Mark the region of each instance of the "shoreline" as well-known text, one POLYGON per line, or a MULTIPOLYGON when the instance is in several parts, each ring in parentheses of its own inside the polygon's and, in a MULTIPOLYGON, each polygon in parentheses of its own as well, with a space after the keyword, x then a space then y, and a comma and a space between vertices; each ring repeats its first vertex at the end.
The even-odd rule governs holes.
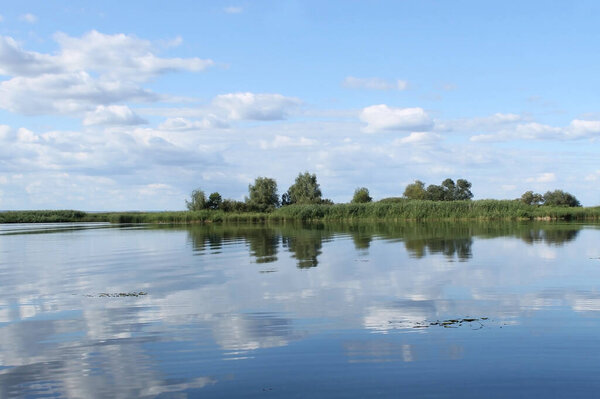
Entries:
POLYGON ((8 211, 0 212, 0 223, 45 223, 78 222, 140 223, 163 224, 179 224, 243 222, 256 223, 260 222, 313 221, 323 222, 334 221, 356 221, 379 222, 392 221, 396 222, 407 221, 489 221, 497 220, 514 221, 600 220, 600 207, 560 207, 527 205, 518 201, 505 200, 444 201, 399 200, 395 202, 378 202, 362 204, 304 205, 289 205, 270 212, 226 212, 218 210, 145 212, 97 212, 91 213, 74 210, 42 210, 8 211))

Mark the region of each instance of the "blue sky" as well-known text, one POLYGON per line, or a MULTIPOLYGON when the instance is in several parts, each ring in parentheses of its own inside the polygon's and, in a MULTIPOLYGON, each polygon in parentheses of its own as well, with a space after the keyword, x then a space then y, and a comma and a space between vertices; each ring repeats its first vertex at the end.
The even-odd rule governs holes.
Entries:
POLYGON ((74 208, 83 210, 184 209, 184 201, 195 187, 227 197, 242 200, 255 176, 275 177, 281 195, 301 171, 315 172, 325 196, 337 202, 348 201, 356 187, 366 186, 376 199, 401 195, 406 185, 417 179, 438 185, 445 177, 469 179, 476 198, 517 198, 525 191, 568 190, 586 205, 600 204, 598 141, 600 126, 599 35, 596 18, 600 5, 596 2, 363 1, 118 2, 24 1, 3 5, 0 12, 0 209, 74 208))

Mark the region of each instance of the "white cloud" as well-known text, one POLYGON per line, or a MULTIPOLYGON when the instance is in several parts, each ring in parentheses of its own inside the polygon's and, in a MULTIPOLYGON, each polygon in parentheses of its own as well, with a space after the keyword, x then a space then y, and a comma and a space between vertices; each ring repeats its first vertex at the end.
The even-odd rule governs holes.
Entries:
POLYGON ((237 14, 242 12, 243 11, 243 7, 239 6, 228 6, 223 9, 224 12, 230 14, 237 14))
POLYGON ((370 133, 382 130, 395 130, 408 131, 412 130, 421 131, 425 131, 430 130, 433 126, 433 122, 427 114, 422 108, 400 108, 390 107, 384 104, 368 106, 362 110, 359 116, 360 120, 368 124, 364 131, 370 133))
POLYGON ((278 94, 258 94, 246 92, 244 93, 234 93, 219 95, 212 101, 213 106, 222 109, 227 113, 227 118, 234 120, 279 120, 286 119, 291 111, 298 107, 302 103, 299 99, 278 94))
POLYGON ((565 140, 594 139, 600 136, 600 121, 594 120, 582 120, 574 119, 567 127, 555 127, 534 122, 519 124, 513 128, 501 130, 495 133, 475 135, 470 138, 471 141, 478 142, 495 142, 517 140, 565 140))
POLYGON ((567 135, 571 138, 590 138, 600 136, 600 121, 596 120, 582 120, 574 119, 570 124, 567 130, 567 135))
POLYGON ((83 121, 84 126, 97 125, 135 125, 147 123, 147 122, 132 111, 129 107, 122 105, 110 105, 108 106, 100 105, 93 111, 87 112, 83 121))
POLYGON ((556 139, 562 139, 566 138, 562 128, 555 127, 534 122, 524 124, 520 124, 513 128, 502 130, 496 133, 476 135, 471 137, 470 140, 474 142, 494 142, 514 140, 533 140, 556 139))
POLYGON ((201 71, 215 64, 212 60, 196 58, 161 58, 155 55, 156 51, 150 41, 123 34, 106 35, 93 30, 79 38, 60 33, 55 35, 55 39, 61 47, 60 58, 61 63, 69 70, 94 70, 106 76, 111 76, 121 78, 125 77, 138 81, 145 81, 150 78, 166 72, 180 70, 201 71))
POLYGON ((200 130, 214 128, 227 128, 228 124, 224 121, 220 120, 214 115, 209 115, 209 116, 198 121, 196 120, 190 120, 185 118, 179 117, 173 118, 169 118, 164 122, 157 127, 162 130, 179 131, 200 130))
POLYGON ((55 56, 33 52, 23 50, 17 42, 12 37, 0 36, 0 74, 10 76, 34 76, 44 74, 61 72, 63 68, 55 56))
MULTIPOLYGON (((92 31, 78 38, 59 33, 54 36, 61 49, 55 54, 46 54, 23 50, 13 38, 0 36, 0 74, 12 77, 0 83, 0 108, 25 114, 63 114, 81 116, 83 112, 95 110, 98 105, 109 105, 128 101, 145 102, 158 101, 162 97, 142 87, 141 84, 161 74, 176 70, 200 71, 213 65, 213 61, 196 58, 162 58, 156 55, 155 46, 149 41, 122 34, 108 35, 92 31)), ((173 45, 177 45, 181 40, 177 40, 173 45)))
POLYGON ((483 117, 478 117, 454 120, 444 122, 436 123, 436 130, 443 131, 457 131, 461 132, 480 131, 497 131, 500 129, 506 128, 506 126, 513 125, 525 121, 525 117, 521 115, 512 113, 495 113, 495 114, 483 117))
POLYGON ((556 181, 556 177, 554 173, 550 172, 545 172, 547 173, 542 173, 535 177, 527 178, 526 180, 527 182, 542 183, 547 183, 556 181))
POLYGON ((20 16, 19 19, 24 22, 26 22, 32 24, 36 23, 38 21, 38 17, 36 15, 29 13, 28 13, 20 16))
POLYGON ((0 125, 0 140, 3 140, 8 139, 8 138, 12 131, 11 127, 7 125, 0 125))
POLYGON ((39 141, 39 137, 34 133, 31 131, 25 128, 19 128, 17 132, 17 139, 19 142, 26 143, 33 143, 39 141))
POLYGON ((295 139, 289 136, 277 135, 271 140, 261 140, 259 144, 261 149, 265 150, 268 149, 276 149, 286 147, 302 147, 313 146, 317 144, 316 140, 305 138, 307 137, 300 137, 295 139))
POLYGON ((128 101, 144 102, 157 101, 159 96, 136 85, 125 81, 99 79, 91 77, 87 72, 81 72, 61 74, 46 74, 34 77, 17 77, 0 83, 0 107, 10 111, 28 115, 53 114, 79 115, 83 112, 93 110, 99 105, 107 105, 112 103, 128 101))
POLYGON ((412 132, 410 135, 402 138, 395 139, 393 144, 397 145, 414 144, 427 144, 436 143, 442 140, 442 136, 436 133, 430 132, 412 132))
POLYGON ((347 76, 344 80, 342 84, 344 87, 354 89, 381 90, 406 90, 408 87, 408 82, 401 80, 392 81, 374 77, 366 78, 359 78, 351 76, 347 76))

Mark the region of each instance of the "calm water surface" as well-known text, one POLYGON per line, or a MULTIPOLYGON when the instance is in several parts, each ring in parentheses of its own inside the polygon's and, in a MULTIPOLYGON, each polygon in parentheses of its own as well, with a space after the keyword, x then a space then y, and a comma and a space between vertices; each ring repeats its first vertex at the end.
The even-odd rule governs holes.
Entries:
POLYGON ((268 226, 119 227, 99 224, 0 225, 0 397, 130 398, 135 397, 183 398, 188 397, 396 397, 437 398, 596 397, 600 391, 600 236, 599 226, 570 224, 413 223, 380 225, 268 226))

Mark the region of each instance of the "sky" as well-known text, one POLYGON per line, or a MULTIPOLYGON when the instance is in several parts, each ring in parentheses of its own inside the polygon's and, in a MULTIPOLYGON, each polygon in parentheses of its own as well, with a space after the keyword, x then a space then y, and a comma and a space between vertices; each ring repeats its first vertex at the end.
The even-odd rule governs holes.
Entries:
POLYGON ((348 203, 357 187, 367 187, 375 200, 402 194, 406 185, 418 180, 437 185, 446 178, 470 180, 475 198, 515 199, 529 189, 540 193, 560 188, 573 194, 586 206, 600 205, 600 78, 600 30, 597 23, 600 7, 597 1, 287 1, 33 1, 21 0, 0 6, 0 209, 78 209, 88 211, 150 210, 182 210, 193 189, 220 193, 222 197, 243 200, 256 176, 275 178, 281 195, 301 172, 315 173, 325 198, 348 203))

